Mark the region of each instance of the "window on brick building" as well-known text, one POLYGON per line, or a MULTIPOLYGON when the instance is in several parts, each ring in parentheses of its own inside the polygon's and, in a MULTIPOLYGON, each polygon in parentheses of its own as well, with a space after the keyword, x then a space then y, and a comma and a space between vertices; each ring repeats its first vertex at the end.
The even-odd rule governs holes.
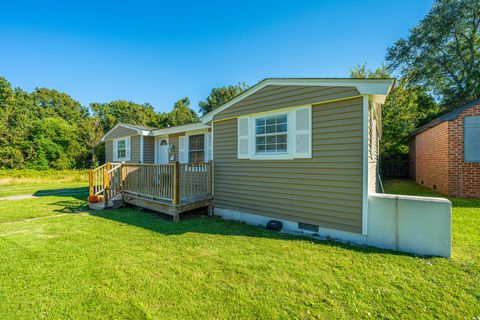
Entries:
POLYGON ((464 118, 464 162, 480 162, 480 116, 471 116, 464 118))

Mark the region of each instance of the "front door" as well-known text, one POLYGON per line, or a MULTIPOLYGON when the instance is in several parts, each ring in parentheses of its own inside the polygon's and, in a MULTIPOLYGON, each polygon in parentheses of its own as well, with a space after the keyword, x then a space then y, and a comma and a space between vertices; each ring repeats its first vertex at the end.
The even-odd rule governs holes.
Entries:
POLYGON ((169 149, 168 142, 167 138, 161 138, 157 140, 157 164, 168 164, 169 162, 169 149))

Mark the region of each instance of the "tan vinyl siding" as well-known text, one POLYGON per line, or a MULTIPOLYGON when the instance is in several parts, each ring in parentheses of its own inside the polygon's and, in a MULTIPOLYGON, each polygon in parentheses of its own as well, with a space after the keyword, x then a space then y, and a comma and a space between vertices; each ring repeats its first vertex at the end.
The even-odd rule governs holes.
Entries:
POLYGON ((154 158, 155 138, 153 137, 148 136, 144 136, 144 163, 150 163, 150 164, 154 163, 154 158))
MULTIPOLYGON (((269 216, 294 221, 298 221, 320 225, 319 226, 360 233, 362 224, 362 110, 363 100, 358 98, 312 106, 312 159, 278 160, 237 160, 237 118, 214 122, 214 147, 215 167, 214 176, 215 190, 214 203, 216 207, 269 216)), ((255 112, 269 110, 268 106, 266 109, 255 109, 255 112)))
POLYGON ((134 130, 120 126, 118 127, 107 135, 106 137, 105 135, 105 140, 110 140, 118 138, 126 137, 134 135, 136 135, 139 133, 135 130, 134 130))
POLYGON ((139 163, 140 161, 140 135, 136 135, 131 137, 131 152, 130 163, 139 163))
POLYGON ((174 148, 172 151, 174 156, 174 160, 172 161, 179 161, 179 137, 185 135, 185 133, 178 133, 180 134, 175 134, 169 135, 169 145, 172 146, 173 144, 174 148))
POLYGON ((105 142, 105 162, 112 162, 113 160, 113 140, 110 140, 105 142))
MULTIPOLYGON (((130 161, 125 161, 128 163, 139 163, 140 159, 140 137, 141 136, 137 135, 135 136, 131 136, 131 154, 130 161)), ((106 162, 113 162, 113 140, 107 140, 106 143, 105 153, 106 157, 106 162)))
POLYGON ((265 87, 214 116, 214 120, 224 119, 259 112, 269 111, 282 108, 291 107, 320 102, 347 98, 360 95, 357 89, 353 87, 334 87, 312 86, 285 86, 271 85, 265 87))

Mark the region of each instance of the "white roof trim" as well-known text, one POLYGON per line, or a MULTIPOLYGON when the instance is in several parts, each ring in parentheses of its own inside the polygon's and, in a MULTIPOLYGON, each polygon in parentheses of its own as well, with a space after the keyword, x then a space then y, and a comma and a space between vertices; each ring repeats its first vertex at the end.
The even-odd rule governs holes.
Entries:
POLYGON ((101 138, 101 142, 104 142, 107 136, 116 129, 116 128, 121 127, 127 128, 136 131, 138 135, 146 136, 151 135, 151 131, 141 129, 131 125, 120 123, 119 123, 111 129, 101 138))
POLYGON ((204 115, 200 120, 204 123, 209 123, 213 118, 217 114, 265 87, 269 85, 292 85, 315 86, 349 87, 355 87, 361 95, 382 95, 386 96, 390 91, 394 83, 395 79, 265 79, 220 107, 204 115))
POLYGON ((152 130, 152 135, 155 136, 185 132, 196 130, 206 129, 210 128, 210 126, 200 122, 196 123, 165 128, 157 129, 153 131, 152 130))

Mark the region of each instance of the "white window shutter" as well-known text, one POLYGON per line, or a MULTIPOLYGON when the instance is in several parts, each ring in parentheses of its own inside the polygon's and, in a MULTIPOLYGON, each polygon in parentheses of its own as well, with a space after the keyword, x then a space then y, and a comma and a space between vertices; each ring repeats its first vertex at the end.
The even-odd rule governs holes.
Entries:
POLYGON ((117 161, 118 159, 118 140, 113 140, 112 143, 113 148, 112 155, 112 159, 113 161, 117 161))
POLYGON ((249 125, 249 117, 239 117, 237 121, 238 130, 237 134, 238 142, 238 159, 249 159, 250 157, 249 146, 249 134, 250 130, 249 125))
POLYGON ((205 134, 205 144, 204 161, 207 162, 213 159, 212 154, 212 136, 211 132, 209 132, 205 134))
POLYGON ((126 160, 129 161, 130 161, 131 157, 131 137, 129 137, 125 140, 126 156, 126 160))
POLYGON ((187 163, 186 143, 186 137, 184 136, 180 136, 179 139, 179 162, 183 164, 183 163, 187 163))
POLYGON ((295 158, 312 158, 312 140, 311 136, 312 132, 312 113, 311 106, 299 108, 294 110, 293 113, 294 138, 294 148, 293 152, 295 158))

